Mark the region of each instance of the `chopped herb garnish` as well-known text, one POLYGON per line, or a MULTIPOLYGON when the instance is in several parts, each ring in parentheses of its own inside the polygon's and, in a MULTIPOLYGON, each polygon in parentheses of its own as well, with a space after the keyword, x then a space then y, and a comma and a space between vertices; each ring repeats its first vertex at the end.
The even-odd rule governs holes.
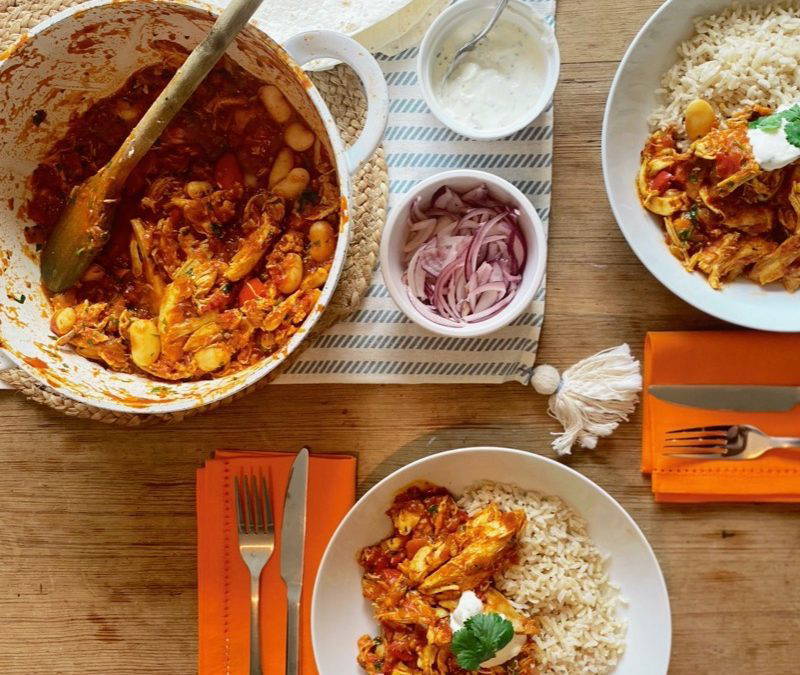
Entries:
POLYGON ((20 304, 23 304, 26 300, 26 296, 23 294, 18 295, 20 296, 15 296, 11 294, 8 294, 8 297, 13 300, 20 304))
POLYGON ((749 128, 754 129, 758 129, 766 133, 777 133, 783 128, 788 142, 796 147, 800 147, 800 104, 796 104, 787 109, 767 116, 761 117, 749 123, 749 128))
POLYGON ((227 295, 228 294, 232 291, 233 285, 231 282, 226 282, 222 287, 221 289, 223 293, 227 295))
POLYGON ((428 506, 427 510, 429 514, 434 514, 438 513, 439 508, 438 505, 434 504, 429 506, 428 506))
POLYGON ((475 670, 479 668, 481 663, 494 657, 498 651, 508 644, 514 636, 514 629, 512 623, 497 613, 482 613, 471 617, 465 622, 464 627, 454 633, 451 645, 451 650, 456 657, 458 665, 465 670, 475 670))
POLYGON ((685 229, 678 232, 678 236, 679 240, 685 243, 690 240, 694 230, 693 226, 685 229))
POLYGON ((697 204, 693 204, 689 210, 686 214, 687 219, 689 219, 693 223, 697 223, 698 211, 697 204))

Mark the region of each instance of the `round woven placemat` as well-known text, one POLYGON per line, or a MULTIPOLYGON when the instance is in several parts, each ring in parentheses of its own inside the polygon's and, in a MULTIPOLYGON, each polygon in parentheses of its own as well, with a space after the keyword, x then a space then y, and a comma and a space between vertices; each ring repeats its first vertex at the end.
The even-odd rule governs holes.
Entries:
MULTIPOLYGON (((182 412, 155 415, 118 413, 93 407, 62 396, 46 387, 36 379, 19 369, 0 370, 0 378, 31 400, 68 415, 122 426, 136 426, 180 421, 186 417, 209 411, 240 398, 274 380, 295 361, 316 336, 357 309, 369 285, 377 258, 380 236, 385 220, 388 195, 388 176, 384 152, 381 146, 351 181, 351 198, 352 232, 350 244, 338 286, 331 300, 311 333, 283 363, 265 378, 234 395, 205 406, 182 412)), ((356 139, 362 127, 367 107, 360 82, 350 68, 341 64, 330 70, 310 75, 330 109, 345 143, 349 144, 356 139)), ((0 0, 0 46, 11 46, 30 29, 45 18, 79 2, 70 0, 35 2, 0 0)))

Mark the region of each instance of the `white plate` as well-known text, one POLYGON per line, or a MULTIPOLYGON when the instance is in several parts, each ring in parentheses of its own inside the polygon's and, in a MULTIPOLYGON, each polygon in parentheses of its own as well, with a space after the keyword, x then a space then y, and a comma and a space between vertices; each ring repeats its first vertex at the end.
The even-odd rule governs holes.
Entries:
MULTIPOLYGON (((640 151, 649 133, 647 120, 657 104, 655 92, 663 75, 677 60, 676 46, 693 35, 693 19, 723 11, 732 4, 729 0, 668 0, 651 17, 633 41, 619 67, 608 98, 602 132, 602 162, 608 197, 620 228, 634 252, 653 275, 676 295, 701 310, 729 322, 756 329, 786 332, 800 331, 800 296, 787 292, 779 283, 763 287, 746 280, 737 280, 718 292, 711 288, 701 273, 688 273, 670 253, 665 243, 659 218, 645 210, 639 202, 635 187, 635 178, 639 169, 640 151)), ((768 0, 754 0, 753 4, 765 4, 768 0)))
POLYGON ((446 487, 457 495, 470 485, 481 480, 513 483, 522 488, 560 497, 588 521, 590 537, 600 550, 610 555, 609 577, 621 587, 621 595, 628 603, 620 612, 628 624, 626 651, 616 670, 615 675, 662 675, 667 672, 671 641, 671 620, 668 596, 663 576, 652 550, 635 522, 610 495, 576 471, 540 455, 505 448, 477 447, 440 453, 411 463, 382 480, 361 498, 341 523, 330 542, 322 561, 314 591, 312 611, 312 636, 317 665, 322 675, 343 675, 363 673, 356 663, 357 641, 361 635, 378 633, 370 607, 360 592, 361 570, 355 557, 362 547, 376 542, 391 532, 390 522, 385 513, 395 494, 410 482, 423 479, 446 487))

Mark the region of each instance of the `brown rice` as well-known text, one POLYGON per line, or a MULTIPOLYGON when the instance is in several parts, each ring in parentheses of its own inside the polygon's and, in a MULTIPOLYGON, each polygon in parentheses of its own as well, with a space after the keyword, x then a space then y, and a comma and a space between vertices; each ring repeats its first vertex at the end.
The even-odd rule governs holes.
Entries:
POLYGON ((606 570, 606 557, 597 550, 588 536, 586 522, 557 497, 545 496, 509 485, 486 482, 470 487, 459 500, 459 505, 470 513, 492 502, 504 510, 521 509, 527 514, 527 522, 520 538, 519 561, 495 579, 496 585, 517 608, 541 621, 541 632, 535 639, 540 651, 542 675, 583 675, 612 673, 624 651, 626 624, 616 615, 620 604, 619 590, 609 579, 606 570))
POLYGON ((684 111, 688 103, 697 98, 707 99, 725 119, 744 107, 757 104, 773 107, 796 101, 800 96, 797 75, 800 70, 800 8, 796 1, 751 6, 736 4, 720 14, 698 18, 695 22, 695 34, 678 47, 678 62, 663 76, 657 95, 661 102, 648 121, 653 129, 674 125, 681 130, 684 111))

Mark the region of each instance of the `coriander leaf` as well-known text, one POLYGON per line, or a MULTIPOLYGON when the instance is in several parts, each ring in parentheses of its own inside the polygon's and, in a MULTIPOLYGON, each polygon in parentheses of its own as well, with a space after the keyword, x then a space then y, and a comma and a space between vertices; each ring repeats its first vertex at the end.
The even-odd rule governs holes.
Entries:
POLYGON ((785 128, 785 132, 786 138, 788 142, 796 147, 800 147, 800 121, 788 122, 785 128))
POLYGON ((484 643, 490 645, 495 653, 511 641, 514 635, 513 624, 498 613, 488 613, 474 616, 469 619, 465 625, 471 629, 473 633, 484 643))
POLYGON ((749 123, 749 128, 754 129, 759 129, 768 133, 774 133, 780 130, 784 120, 789 124, 800 121, 800 104, 795 104, 788 109, 765 116, 759 118, 749 123))
POLYGON ((453 639, 451 645, 451 650, 456 657, 456 661, 461 668, 469 671, 478 669, 481 662, 492 656, 486 656, 480 644, 477 640, 466 628, 462 628, 453 635, 453 639))
POLYGON ((495 656, 497 652, 510 642, 514 635, 513 624, 497 613, 487 613, 473 616, 465 622, 464 627, 454 633, 451 645, 451 650, 456 657, 458 665, 466 670, 476 670, 481 663, 495 656))
POLYGON ((776 114, 759 118, 749 123, 749 128, 754 129, 759 129, 765 132, 777 132, 781 127, 783 118, 778 114, 776 114))

